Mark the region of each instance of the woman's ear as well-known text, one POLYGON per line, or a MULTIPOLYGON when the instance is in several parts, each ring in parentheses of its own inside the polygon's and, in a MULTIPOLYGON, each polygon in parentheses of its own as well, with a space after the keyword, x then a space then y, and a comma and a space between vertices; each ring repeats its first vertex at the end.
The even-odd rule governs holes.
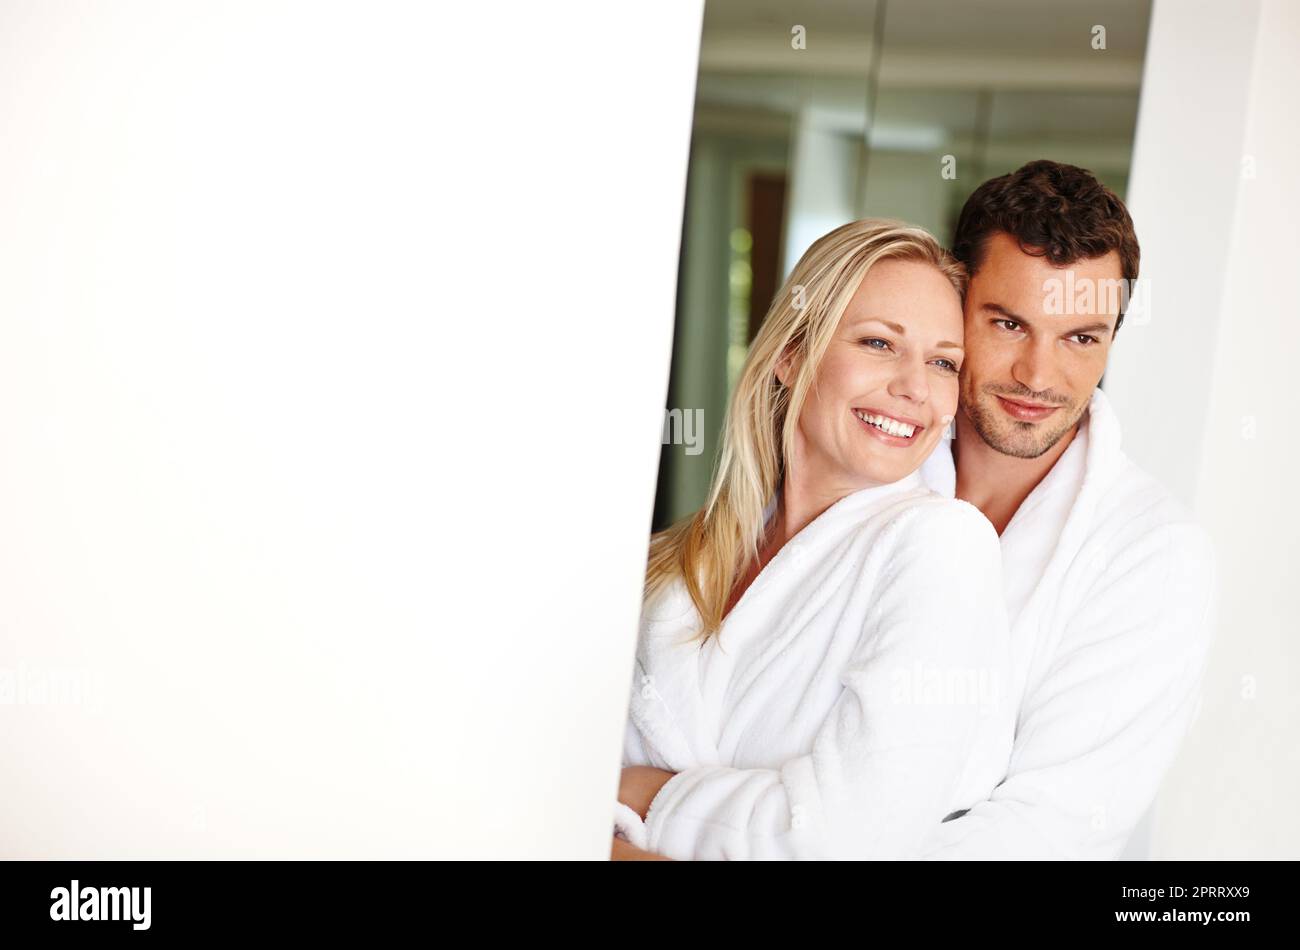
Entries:
POLYGON ((787 347, 776 364, 775 374, 781 385, 788 388, 795 374, 797 363, 792 347, 787 347))

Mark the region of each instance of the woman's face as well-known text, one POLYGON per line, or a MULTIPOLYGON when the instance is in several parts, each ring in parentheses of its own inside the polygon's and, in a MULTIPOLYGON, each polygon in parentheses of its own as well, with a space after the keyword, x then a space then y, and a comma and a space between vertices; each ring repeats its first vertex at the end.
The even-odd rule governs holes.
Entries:
POLYGON ((921 262, 886 260, 874 264, 850 301, 818 370, 801 412, 790 471, 805 486, 834 496, 898 480, 915 471, 932 451, 956 413, 959 389, 958 374, 963 357, 963 315, 960 295, 937 267, 921 262))

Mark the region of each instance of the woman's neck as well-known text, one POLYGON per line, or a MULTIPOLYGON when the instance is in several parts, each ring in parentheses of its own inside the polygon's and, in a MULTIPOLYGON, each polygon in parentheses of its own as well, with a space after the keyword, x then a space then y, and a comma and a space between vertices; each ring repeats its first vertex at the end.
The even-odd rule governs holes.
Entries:
POLYGON ((770 555, 774 555, 778 549, 810 524, 833 505, 848 495, 871 486, 867 485, 834 485, 803 481, 792 473, 783 480, 778 496, 777 506, 769 525, 766 538, 771 545, 770 555))
POLYGON ((750 564, 734 586, 723 614, 724 619, 739 601, 745 591, 763 569, 789 541, 843 497, 866 486, 843 488, 805 483, 788 473, 777 492, 775 510, 764 527, 764 533, 759 545, 758 560, 750 564))

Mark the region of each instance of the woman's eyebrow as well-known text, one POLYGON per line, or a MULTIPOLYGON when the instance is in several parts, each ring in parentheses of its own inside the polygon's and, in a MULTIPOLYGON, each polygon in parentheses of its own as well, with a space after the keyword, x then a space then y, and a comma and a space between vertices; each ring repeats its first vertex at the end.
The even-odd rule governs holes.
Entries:
POLYGON ((906 329, 903 325, 877 317, 868 317, 858 322, 874 322, 882 324, 900 335, 906 335, 906 329))
MULTIPOLYGON (((901 336, 906 336, 906 329, 903 325, 877 317, 868 317, 859 322, 874 322, 879 323, 889 328, 901 336)), ((935 348, 944 349, 955 349, 960 351, 964 351, 962 345, 949 341, 944 340, 935 344, 935 348)))

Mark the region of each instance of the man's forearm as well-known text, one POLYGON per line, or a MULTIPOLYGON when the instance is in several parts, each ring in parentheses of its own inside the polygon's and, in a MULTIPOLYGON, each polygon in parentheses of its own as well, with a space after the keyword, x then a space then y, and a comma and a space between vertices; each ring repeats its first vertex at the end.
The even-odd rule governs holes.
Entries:
POLYGON ((614 837, 610 857, 610 861, 643 861, 647 860, 658 861, 667 861, 672 859, 641 849, 618 837, 614 837))

